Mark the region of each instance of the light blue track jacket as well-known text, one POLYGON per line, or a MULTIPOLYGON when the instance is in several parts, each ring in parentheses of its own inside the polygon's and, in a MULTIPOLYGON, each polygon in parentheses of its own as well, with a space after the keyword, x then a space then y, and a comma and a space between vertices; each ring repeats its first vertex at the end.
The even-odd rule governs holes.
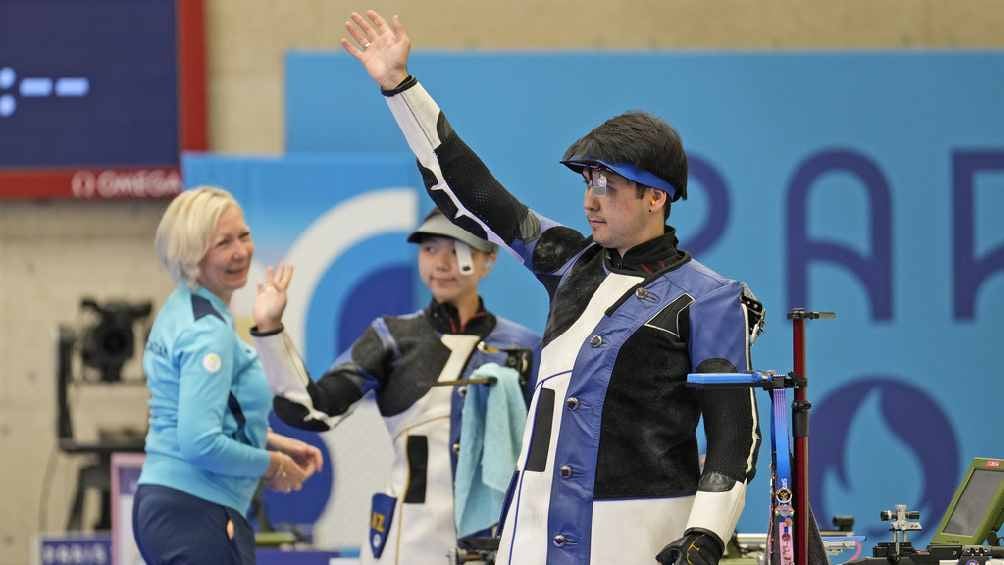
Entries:
POLYGON ((224 301, 202 286, 193 291, 180 284, 157 315, 146 347, 143 362, 151 397, 149 407, 149 430, 146 440, 146 457, 139 483, 167 486, 246 513, 260 477, 268 467, 269 455, 265 448, 268 414, 271 408, 272 395, 256 351, 240 339, 233 329, 232 315, 224 301), (240 427, 231 399, 231 392, 245 421, 240 427))

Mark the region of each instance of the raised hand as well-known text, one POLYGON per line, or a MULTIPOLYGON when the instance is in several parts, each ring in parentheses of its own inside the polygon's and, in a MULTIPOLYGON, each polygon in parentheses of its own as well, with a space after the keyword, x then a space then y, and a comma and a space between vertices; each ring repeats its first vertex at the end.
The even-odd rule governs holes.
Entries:
POLYGON ((389 24, 380 14, 373 10, 367 10, 365 17, 353 11, 349 21, 344 22, 352 41, 344 37, 339 40, 345 51, 361 62, 368 73, 384 90, 392 89, 402 82, 408 75, 406 67, 411 45, 410 40, 403 25, 395 14, 389 24))
POLYGON ((282 317, 287 300, 287 290, 293 274, 293 266, 282 264, 278 268, 268 267, 266 273, 266 280, 257 284, 257 292, 253 312, 253 318, 258 331, 265 332, 276 330, 281 326, 282 317))

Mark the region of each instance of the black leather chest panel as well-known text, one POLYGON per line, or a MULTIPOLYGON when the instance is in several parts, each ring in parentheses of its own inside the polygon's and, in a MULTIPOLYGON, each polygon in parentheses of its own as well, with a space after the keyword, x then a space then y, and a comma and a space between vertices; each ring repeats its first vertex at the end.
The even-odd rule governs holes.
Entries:
POLYGON ((607 276, 603 263, 603 249, 597 245, 585 252, 559 287, 551 301, 548 323, 542 339, 542 348, 571 327, 586 309, 595 291, 607 276))
POLYGON ((679 338, 685 342, 689 339, 689 317, 685 314, 688 308, 694 302, 694 298, 685 292, 671 302, 645 323, 644 327, 663 332, 679 338))
POLYGON ((388 368, 388 378, 377 400, 378 406, 383 416, 393 416, 406 410, 429 391, 438 378, 442 369, 450 355, 450 351, 440 340, 440 336, 422 315, 412 318, 386 318, 388 328, 396 343, 400 355, 393 359, 392 366, 388 368))
POLYGON ((686 375, 691 370, 687 339, 689 328, 687 309, 694 299, 684 293, 657 313, 626 340, 617 355, 604 402, 594 495, 599 499, 677 496, 691 494, 696 488, 698 478, 697 449, 694 432, 699 416, 698 403, 693 391, 686 387, 686 375))

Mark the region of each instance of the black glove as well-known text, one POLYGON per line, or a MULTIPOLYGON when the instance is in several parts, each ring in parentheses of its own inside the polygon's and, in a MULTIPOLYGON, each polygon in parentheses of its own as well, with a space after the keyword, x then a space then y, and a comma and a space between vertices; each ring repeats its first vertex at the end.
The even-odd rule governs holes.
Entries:
POLYGON ((715 534, 701 529, 693 529, 686 531, 683 537, 665 546, 655 558, 661 565, 717 565, 723 554, 724 548, 722 543, 715 534))

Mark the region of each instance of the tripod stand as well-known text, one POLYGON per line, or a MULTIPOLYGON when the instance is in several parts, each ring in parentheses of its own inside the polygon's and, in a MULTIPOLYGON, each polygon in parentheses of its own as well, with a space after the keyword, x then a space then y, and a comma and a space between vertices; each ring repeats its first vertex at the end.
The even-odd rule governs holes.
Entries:
POLYGON ((808 498, 808 428, 810 404, 807 400, 808 381, 805 370, 805 354, 804 321, 814 319, 835 319, 836 313, 807 311, 799 308, 791 310, 788 315, 793 325, 793 371, 787 374, 779 374, 773 371, 755 371, 751 373, 692 373, 688 375, 687 384, 696 387, 759 387, 770 393, 772 409, 771 442, 772 452, 771 501, 771 526, 768 535, 768 553, 773 556, 776 548, 779 562, 773 565, 808 565, 809 525, 812 519, 808 498), (790 424, 788 412, 788 389, 795 389, 790 424), (794 457, 791 449, 794 442, 794 457))

